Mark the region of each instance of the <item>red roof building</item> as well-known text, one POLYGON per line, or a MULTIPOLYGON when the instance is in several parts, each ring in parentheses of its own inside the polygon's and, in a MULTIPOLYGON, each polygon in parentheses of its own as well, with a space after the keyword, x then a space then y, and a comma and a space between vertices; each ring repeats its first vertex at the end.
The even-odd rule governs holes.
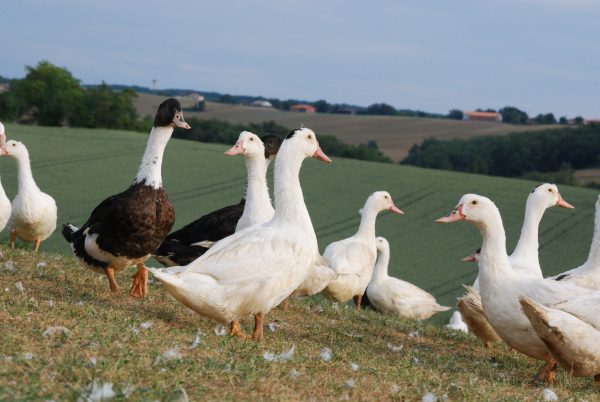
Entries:
POLYGON ((311 113, 316 113, 316 109, 314 106, 306 104, 297 104, 290 106, 289 110, 294 112, 311 113))
POLYGON ((501 113, 493 112, 480 112, 475 111, 471 112, 464 112, 463 116, 463 120, 476 121, 485 121, 500 122, 502 121, 502 117, 501 113))

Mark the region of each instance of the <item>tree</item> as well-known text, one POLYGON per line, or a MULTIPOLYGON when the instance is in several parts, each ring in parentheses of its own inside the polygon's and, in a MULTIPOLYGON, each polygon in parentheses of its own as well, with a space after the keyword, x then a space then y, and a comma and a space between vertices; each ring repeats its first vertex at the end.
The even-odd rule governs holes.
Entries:
POLYGON ((568 124, 568 120, 566 116, 561 116, 559 119, 559 124, 564 125, 568 124))
POLYGON ((237 103, 235 98, 231 95, 229 94, 225 94, 220 97, 219 102, 222 103, 234 104, 237 103))
POLYGON ((578 116, 574 118, 574 123, 577 125, 583 125, 584 123, 585 122, 583 117, 579 116, 578 116))
POLYGON ((366 109, 365 114, 378 115, 392 115, 396 114, 396 109, 392 106, 388 104, 384 103, 376 103, 371 105, 366 109))
POLYGON ((458 109, 451 109, 448 114, 447 117, 449 119, 463 120, 463 111, 458 109))
POLYGON ((332 108, 332 105, 330 104, 325 100, 319 100, 313 103, 318 113, 327 113, 331 112, 332 108))
POLYGON ((70 118, 74 115, 76 106, 80 103, 83 93, 80 83, 67 69, 55 66, 47 61, 40 61, 36 67, 27 66, 27 74, 23 80, 15 80, 13 84, 15 96, 19 99, 27 110, 21 110, 20 112, 32 111, 37 122, 42 125, 56 125, 69 124, 70 118))
POLYGON ((506 106, 499 111, 502 115, 502 120, 504 123, 517 124, 528 124, 529 116, 523 111, 515 107, 511 106, 506 106))

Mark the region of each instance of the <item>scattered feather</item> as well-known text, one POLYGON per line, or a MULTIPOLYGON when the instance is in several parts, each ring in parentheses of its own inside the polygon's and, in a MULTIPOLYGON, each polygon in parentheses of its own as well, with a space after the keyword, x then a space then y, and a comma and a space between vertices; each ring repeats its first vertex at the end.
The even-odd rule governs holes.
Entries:
POLYGON ((228 333, 227 332, 226 328, 222 325, 216 325, 213 330, 216 336, 224 336, 228 333))
POLYGON ((196 348, 200 345, 201 341, 201 337, 205 334, 202 331, 198 330, 195 335, 191 345, 190 348, 192 349, 196 348))
POLYGON ((345 385, 350 388, 354 388, 355 384, 355 380, 352 378, 348 378, 350 379, 345 380, 345 385))
POLYGON ((67 336, 71 333, 70 332, 66 327, 60 326, 52 326, 54 327, 49 327, 44 331, 42 335, 45 337, 51 337, 57 335, 61 335, 63 334, 67 336))
POLYGON ((80 307, 84 305, 84 302, 81 300, 79 300, 79 301, 75 303, 75 305, 80 307))
POLYGON ((546 401, 556 401, 558 400, 558 396, 557 395, 553 390, 549 388, 545 388, 543 391, 543 400, 546 401))
POLYGON ((298 377, 301 373, 294 368, 292 368, 289 373, 290 376, 294 378, 298 377))
POLYGON ((271 332, 275 332, 276 330, 279 326, 278 324, 272 322, 268 324, 268 327, 271 332))
POLYGON ((37 266, 39 268, 43 268, 47 266, 46 262, 42 261, 38 263, 37 266))
POLYGON ((54 304, 53 300, 48 300, 47 303, 49 307, 53 307, 54 305, 54 304))
POLYGON ((420 360, 419 359, 418 357, 414 356, 413 358, 413 362, 414 364, 418 364, 420 360))
POLYGON ((276 354, 268 351, 264 352, 263 357, 266 361, 285 361, 290 360, 293 356, 295 349, 295 344, 293 344, 289 350, 280 354, 276 354))
POLYGON ((141 328, 144 329, 149 329, 153 326, 152 322, 146 321, 148 322, 142 322, 140 325, 141 328))
POLYGON ((16 289, 20 292, 24 292, 24 287, 21 281, 19 281, 15 283, 15 285, 16 289))
POLYGON ((391 388, 390 393, 393 395, 397 394, 400 390, 400 388, 397 384, 393 384, 391 388))
POLYGON ((362 336, 363 335, 359 334, 352 332, 345 332, 345 335, 352 338, 362 338, 362 336))
POLYGON ((90 357, 87 363, 88 367, 95 367, 97 363, 97 361, 96 357, 90 357))
POLYGON ((320 355, 321 359, 326 362, 330 361, 332 357, 332 352, 330 348, 325 348, 321 350, 320 355))
POLYGON ((412 331, 407 335, 410 337, 421 337, 421 333, 420 335, 419 331, 412 331))
POLYGON ((169 400, 175 402, 189 402, 189 398, 186 391, 183 387, 179 387, 177 390, 169 400))
POLYGON ((28 361, 33 360, 33 359, 35 356, 35 354, 28 352, 27 352, 23 354, 23 358, 28 361))
POLYGON ((11 272, 16 271, 16 268, 12 259, 8 259, 10 260, 6 261, 5 266, 6 270, 11 271, 11 272))
POLYGON ((335 310, 339 310, 339 304, 337 302, 333 302, 335 303, 332 303, 332 308, 335 310))
POLYGON ((387 344, 387 345, 390 351, 392 351, 397 352, 402 350, 403 349, 403 345, 396 346, 390 343, 387 344))
POLYGON ((106 383, 99 383, 95 381, 88 386, 85 392, 85 396, 78 399, 78 401, 91 402, 97 402, 110 400, 116 396, 115 392, 113 390, 113 384, 108 382, 106 383))
POLYGON ((437 401, 437 397, 434 393, 430 392, 428 392, 424 394, 421 401, 424 402, 435 402, 437 401))
POLYGON ((353 362, 351 362, 350 366, 353 371, 358 371, 359 369, 359 365, 353 362))
POLYGON ((174 347, 176 348, 170 348, 165 351, 160 355, 156 357, 155 362, 156 363, 164 362, 168 361, 181 359, 182 356, 178 348, 174 347))

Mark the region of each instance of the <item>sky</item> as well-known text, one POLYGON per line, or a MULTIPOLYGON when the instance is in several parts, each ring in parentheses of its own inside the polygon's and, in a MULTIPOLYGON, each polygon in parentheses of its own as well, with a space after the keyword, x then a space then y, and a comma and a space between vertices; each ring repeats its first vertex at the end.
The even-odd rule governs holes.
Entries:
POLYGON ((531 115, 551 112, 557 116, 600 118, 600 0, 427 0, 413 1, 391 0, 362 1, 346 0, 181 1, 79 0, 21 0, 4 2, 0 7, 0 75, 12 78, 24 77, 26 65, 34 66, 42 59, 66 68, 85 84, 107 83, 137 85, 161 88, 185 88, 235 94, 348 103, 366 106, 378 102, 388 103, 399 109, 415 109, 444 114, 451 109, 499 108, 509 105, 518 107, 531 115))

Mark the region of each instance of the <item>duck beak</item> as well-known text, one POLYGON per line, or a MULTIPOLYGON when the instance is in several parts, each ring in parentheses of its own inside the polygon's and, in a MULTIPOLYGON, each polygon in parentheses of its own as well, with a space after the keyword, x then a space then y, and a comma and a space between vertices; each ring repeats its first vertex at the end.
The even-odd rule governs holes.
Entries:
POLYGON ((180 112, 178 113, 176 113, 175 117, 172 122, 174 123, 176 127, 186 129, 191 129, 191 127, 185 121, 182 113, 180 112))
POLYGON ((569 209, 573 209, 576 208, 564 200, 560 194, 559 192, 558 196, 559 198, 557 202, 556 201, 556 206, 569 209))
POLYGON ((387 209, 390 211, 396 214, 403 214, 405 213, 393 204, 387 209))
POLYGON ((463 257, 461 261, 466 262, 476 262, 475 256, 474 255, 470 255, 470 256, 464 258, 463 257))
POLYGON ((327 163, 331 163, 333 161, 325 154, 324 153, 320 147, 319 145, 317 148, 317 149, 313 155, 313 158, 327 163))
POLYGON ((435 223, 452 223, 458 221, 465 220, 466 216, 462 213, 462 203, 458 206, 448 215, 440 218, 435 221, 435 223))
POLYGON ((241 153, 245 152, 244 144, 243 140, 238 140, 235 145, 225 152, 225 155, 231 156, 236 155, 243 154, 241 153))
POLYGON ((8 155, 8 151, 5 145, 2 145, 0 148, 0 156, 6 156, 8 155))

